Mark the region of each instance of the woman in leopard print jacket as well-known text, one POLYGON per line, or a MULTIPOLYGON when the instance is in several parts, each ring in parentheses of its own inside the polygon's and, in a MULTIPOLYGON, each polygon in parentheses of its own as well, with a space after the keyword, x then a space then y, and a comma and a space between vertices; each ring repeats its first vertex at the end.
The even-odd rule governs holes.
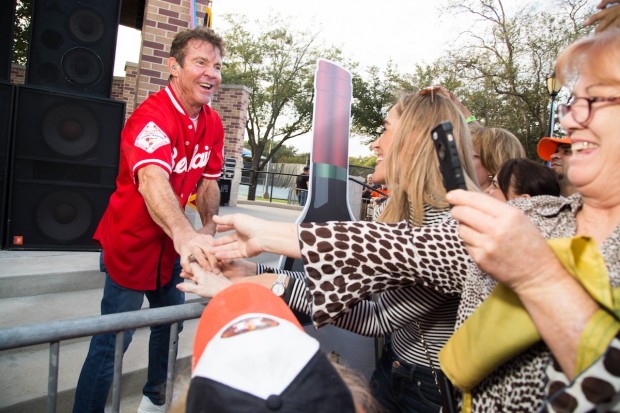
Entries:
POLYGON ((561 409, 559 402, 568 400, 569 411, 585 411, 584 398, 600 409, 615 410, 619 409, 617 356, 612 338, 620 329, 620 322, 609 312, 603 309, 565 269, 544 239, 587 236, 595 241, 604 260, 612 292, 620 288, 620 170, 620 124, 620 30, 610 30, 575 43, 558 57, 556 72, 563 83, 572 85, 572 103, 560 107, 560 122, 573 141, 569 178, 580 192, 568 198, 537 197, 512 201, 513 207, 479 193, 455 191, 448 194, 454 219, 434 226, 412 228, 406 223, 335 222, 300 225, 298 230, 289 224, 271 223, 235 215, 214 218, 222 229, 237 229, 236 233, 216 241, 214 252, 218 258, 248 257, 263 252, 273 252, 304 259, 308 292, 315 325, 321 326, 343 314, 369 294, 421 283, 444 293, 461 294, 456 326, 463 323, 485 300, 499 281, 517 293, 543 340, 498 367, 472 390, 473 412, 499 411, 512 412, 535 411, 545 408, 545 395, 549 396, 548 409, 561 409), (603 395, 593 399, 582 384, 584 375, 597 377, 596 383, 607 382, 603 395), (593 352, 603 356, 583 372, 577 370, 577 360, 593 352), (601 338, 595 347, 591 347, 591 337, 601 338), (601 345, 610 349, 601 353, 601 345))

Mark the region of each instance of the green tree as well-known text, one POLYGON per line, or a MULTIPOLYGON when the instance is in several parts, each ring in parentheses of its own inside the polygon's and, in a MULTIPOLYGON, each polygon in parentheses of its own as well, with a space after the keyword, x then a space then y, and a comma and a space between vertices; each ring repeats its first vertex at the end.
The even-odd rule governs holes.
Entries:
POLYGON ((292 146, 282 145, 279 149, 274 155, 273 160, 274 162, 283 163, 287 163, 306 164, 307 160, 309 159, 310 155, 309 153, 298 153, 297 149, 292 146))
POLYGON ((582 22, 591 12, 596 1, 581 0, 556 1, 550 4, 527 4, 511 11, 506 8, 508 2, 504 0, 454 0, 446 10, 451 13, 465 13, 476 17, 476 22, 471 30, 460 35, 465 41, 449 52, 442 65, 443 77, 455 80, 453 89, 474 114, 486 125, 503 127, 512 131, 523 143, 529 157, 536 159, 536 146, 539 139, 547 134, 549 111, 549 97, 546 87, 546 78, 552 72, 555 59, 559 52, 576 39, 587 33, 590 29, 583 28, 582 22))
MULTIPOLYGON (((252 171, 262 171, 274 155, 290 139, 310 131, 311 127, 313 104, 313 81, 318 57, 340 61, 340 51, 334 47, 326 48, 317 44, 316 35, 309 32, 293 30, 279 15, 273 16, 260 23, 261 31, 250 32, 246 25, 248 21, 244 16, 233 16, 229 15, 224 17, 230 26, 223 34, 227 42, 228 55, 223 70, 223 82, 231 84, 243 84, 251 90, 246 129, 249 146, 252 152, 252 171)), ((257 180, 252 178, 248 193, 248 200, 255 199, 257 180)))
POLYGON ((30 26, 32 7, 32 0, 16 0, 15 21, 13 40, 12 61, 18 64, 25 65, 27 61, 28 48, 30 32, 30 26))
POLYGON ((349 164, 351 165, 370 168, 374 168, 376 164, 376 155, 370 155, 372 156, 364 157, 360 156, 356 157, 349 157, 349 164))
POLYGON ((378 128, 382 125, 387 112, 400 92, 413 89, 411 84, 407 82, 408 76, 398 72, 398 68, 390 60, 383 70, 376 66, 368 67, 361 73, 353 73, 353 100, 351 112, 352 116, 352 132, 369 137, 364 142, 369 143, 376 138, 378 128))

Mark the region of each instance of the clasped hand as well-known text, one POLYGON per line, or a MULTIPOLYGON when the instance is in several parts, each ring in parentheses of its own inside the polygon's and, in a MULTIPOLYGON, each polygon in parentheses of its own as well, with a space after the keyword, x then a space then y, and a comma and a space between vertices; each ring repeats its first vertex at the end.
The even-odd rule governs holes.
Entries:
POLYGON ((519 209, 495 199, 485 194, 460 190, 447 193, 447 201, 454 206, 451 211, 453 218, 459 222, 459 235, 463 241, 468 252, 480 268, 495 279, 511 288, 518 294, 532 287, 537 289, 551 281, 549 275, 557 272, 557 265, 560 265, 551 249, 533 222, 519 209))

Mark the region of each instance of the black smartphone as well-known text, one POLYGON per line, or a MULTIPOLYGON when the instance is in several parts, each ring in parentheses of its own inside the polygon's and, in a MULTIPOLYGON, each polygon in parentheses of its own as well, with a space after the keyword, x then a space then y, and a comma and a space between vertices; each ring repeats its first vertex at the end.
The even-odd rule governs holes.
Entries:
POLYGON ((431 135, 438 158, 444 185, 446 192, 456 189, 467 189, 464 176, 462 169, 461 164, 453 134, 452 123, 445 121, 440 123, 431 131, 431 135))

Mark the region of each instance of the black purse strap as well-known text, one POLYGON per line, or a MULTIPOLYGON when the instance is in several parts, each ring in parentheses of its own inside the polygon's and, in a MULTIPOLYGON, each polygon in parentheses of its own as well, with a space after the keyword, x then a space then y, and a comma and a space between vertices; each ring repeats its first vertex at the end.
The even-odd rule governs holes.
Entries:
POLYGON ((437 374, 435 367, 433 362, 421 327, 418 321, 414 319, 414 324, 420 336, 423 347, 431 369, 431 371, 442 400, 442 413, 457 413, 456 402, 452 384, 445 374, 437 374))

